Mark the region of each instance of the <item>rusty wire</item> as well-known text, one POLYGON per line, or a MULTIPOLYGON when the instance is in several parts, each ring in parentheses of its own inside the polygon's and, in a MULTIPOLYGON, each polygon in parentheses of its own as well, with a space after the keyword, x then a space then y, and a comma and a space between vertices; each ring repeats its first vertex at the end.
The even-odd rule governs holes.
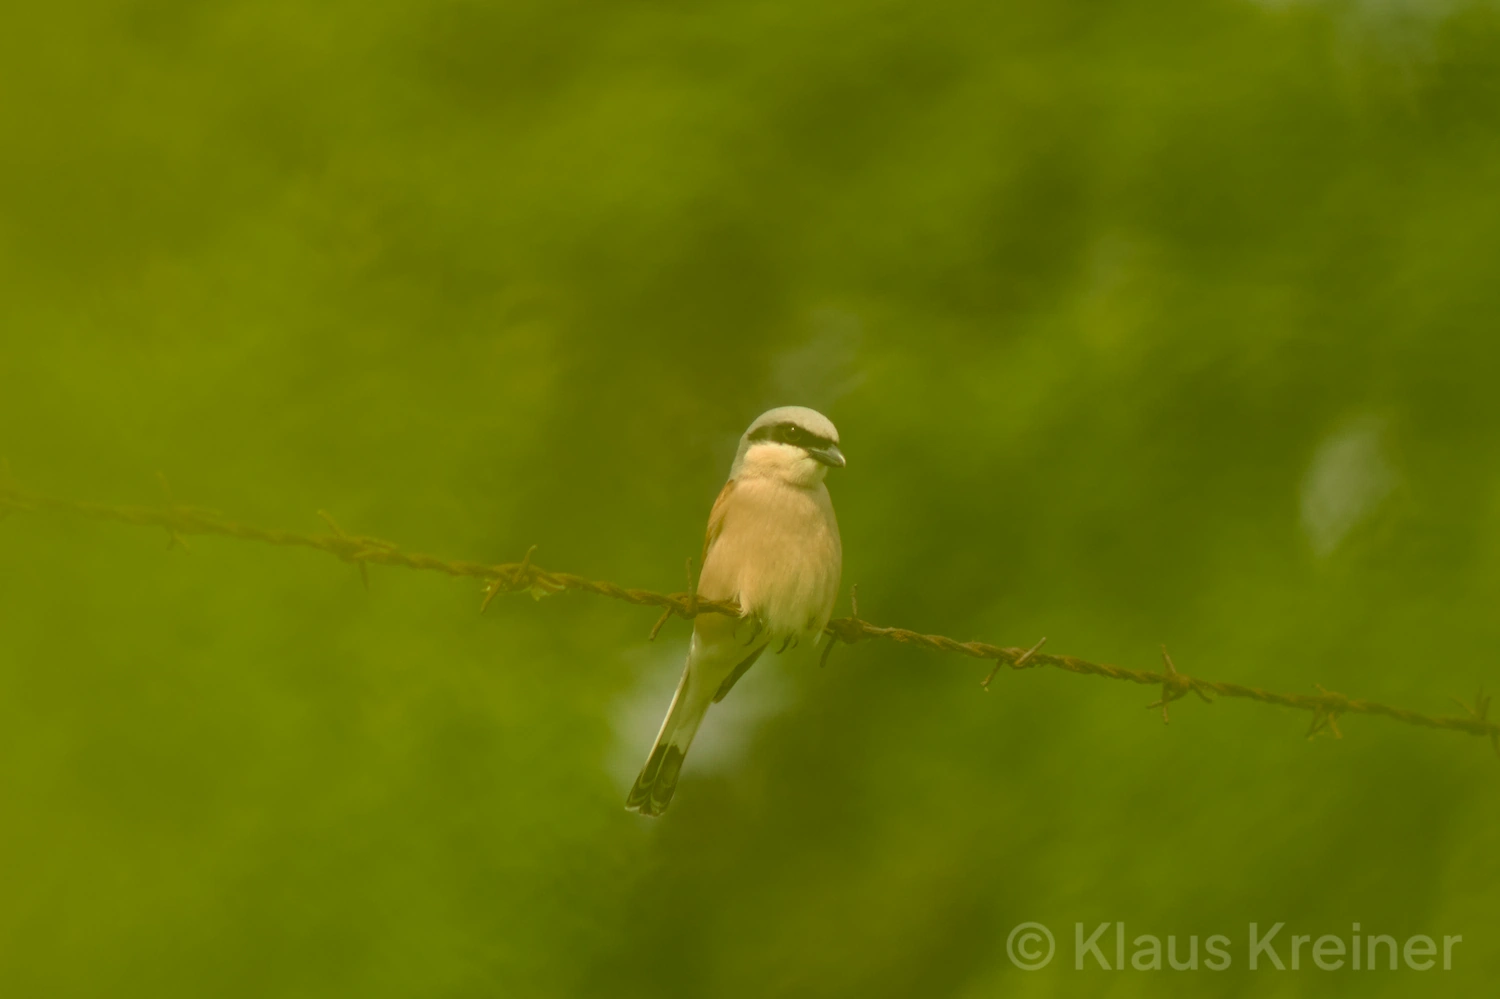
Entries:
MULTIPOLYGON (((671 616, 690 619, 701 613, 740 614, 736 603, 701 599, 695 592, 691 561, 688 566, 688 591, 681 593, 657 593, 544 569, 532 561, 534 546, 519 563, 495 564, 448 560, 401 551, 396 544, 372 537, 347 534, 327 512, 318 512, 334 533, 314 535, 250 526, 228 521, 212 511, 177 504, 164 484, 168 505, 164 507, 118 506, 62 499, 26 492, 0 481, 0 517, 11 512, 55 512, 167 530, 170 543, 184 546, 185 535, 218 535, 274 545, 315 549, 357 565, 366 584, 368 563, 437 572, 486 581, 481 613, 498 594, 526 591, 538 598, 561 591, 582 591, 663 610, 650 635, 653 639, 671 616)), ((1161 688, 1161 697, 1146 707, 1160 709, 1166 722, 1170 703, 1191 693, 1208 703, 1216 696, 1241 698, 1313 713, 1307 737, 1324 732, 1342 738, 1337 718, 1349 714, 1377 715, 1416 726, 1486 736, 1500 755, 1500 724, 1488 720, 1489 697, 1480 691, 1472 705, 1459 701, 1465 715, 1428 715, 1316 687, 1317 694, 1289 694, 1191 676, 1178 671, 1163 646, 1163 671, 1137 670, 1039 651, 1046 638, 1027 649, 970 642, 893 627, 881 627, 860 618, 855 593, 851 593, 851 616, 831 620, 825 629, 830 638, 821 658, 825 663, 835 641, 847 644, 876 639, 995 662, 981 684, 986 689, 1001 667, 1020 669, 1046 667, 1161 688)))

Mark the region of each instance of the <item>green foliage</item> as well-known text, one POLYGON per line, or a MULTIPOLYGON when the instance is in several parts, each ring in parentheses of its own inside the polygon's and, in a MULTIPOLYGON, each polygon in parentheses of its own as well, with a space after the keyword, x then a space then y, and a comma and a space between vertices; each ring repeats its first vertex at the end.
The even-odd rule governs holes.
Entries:
MULTIPOLYGON (((536 543, 543 565, 655 589, 678 589, 739 432, 763 408, 789 402, 824 407, 840 427, 851 465, 831 482, 863 615, 881 622, 1154 669, 1162 640, 1190 674, 1312 693, 1313 684, 1440 714, 1481 684, 1500 685, 1500 393, 1500 281, 1500 14, 1490 2, 898 3, 280 3, 66 0, 9 13, 0 44, 0 449, 26 486, 106 502, 159 502, 158 469, 178 499, 248 521, 317 531, 322 507, 348 529, 444 556, 508 562, 536 543)), ((475 583, 373 568, 371 589, 326 556, 206 538, 173 552, 159 533, 31 515, 0 521, 0 981, 12 996, 653 996, 1330 995, 1478 994, 1498 976, 1495 759, 1481 740, 1345 717, 1343 739, 1301 740, 1308 717, 1251 704, 1180 702, 1168 728, 1142 707, 1156 692, 1039 669, 976 685, 986 666, 877 644, 765 660, 709 718, 671 813, 654 824, 622 811, 623 792, 666 705, 687 630, 676 621, 650 646, 651 612, 576 595, 500 598, 481 619, 475 583), (1280 920, 1296 933, 1464 934, 1452 972, 1248 972, 1244 931, 1280 920), (1118 919, 1138 933, 1232 936, 1228 972, 1074 972, 1071 927, 1118 919), (1005 958, 1006 933, 1027 919, 1051 925, 1062 949, 1053 968, 1021 973, 1005 958)))

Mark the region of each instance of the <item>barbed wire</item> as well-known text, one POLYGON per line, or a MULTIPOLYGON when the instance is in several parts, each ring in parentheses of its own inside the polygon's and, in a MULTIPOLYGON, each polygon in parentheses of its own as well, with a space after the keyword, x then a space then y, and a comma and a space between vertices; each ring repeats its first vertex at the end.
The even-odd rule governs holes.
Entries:
MULTIPOLYGON (((690 620, 703 612, 739 616, 740 608, 734 602, 700 599, 694 590, 691 559, 688 565, 688 591, 680 593, 658 593, 545 569, 533 562, 534 545, 519 563, 493 564, 444 559, 402 551, 395 543, 368 536, 349 534, 325 511, 317 511, 333 534, 309 534, 238 524, 211 510, 177 504, 163 478, 167 507, 119 506, 64 499, 24 491, 0 480, 0 518, 13 512, 56 512, 168 531, 169 544, 187 548, 186 535, 216 535, 280 546, 319 550, 356 565, 367 587, 369 563, 485 580, 480 613, 501 593, 528 592, 538 599, 562 591, 588 592, 637 605, 663 609, 649 636, 653 639, 672 616, 690 620)), ((1381 716, 1415 726, 1485 736, 1500 756, 1500 725, 1487 719, 1491 698, 1481 690, 1471 705, 1454 699, 1465 715, 1429 715, 1316 687, 1317 694, 1287 694, 1238 684, 1207 680, 1179 672, 1163 645, 1163 671, 1138 670, 1040 651, 1046 638, 1025 649, 958 640, 897 627, 881 627, 858 617, 857 589, 851 589, 851 616, 830 620, 825 630, 829 637, 820 661, 825 664, 836 642, 851 645, 868 640, 882 640, 994 662, 980 684, 986 691, 1000 669, 1052 668, 1160 688, 1160 697, 1146 707, 1161 709, 1164 722, 1169 721, 1168 706, 1191 693, 1208 703, 1219 697, 1241 698, 1313 713, 1307 738, 1326 732, 1342 739, 1338 717, 1349 714, 1381 716)))

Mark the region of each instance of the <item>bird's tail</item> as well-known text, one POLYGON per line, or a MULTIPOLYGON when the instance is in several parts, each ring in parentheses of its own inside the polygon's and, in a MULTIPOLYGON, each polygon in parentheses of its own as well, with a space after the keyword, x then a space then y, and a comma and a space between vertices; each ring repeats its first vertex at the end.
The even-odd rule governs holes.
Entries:
POLYGON ((690 696, 692 669, 685 669, 674 698, 649 756, 627 798, 626 808, 647 816, 658 816, 667 808, 675 791, 684 757, 708 706, 707 700, 690 696))

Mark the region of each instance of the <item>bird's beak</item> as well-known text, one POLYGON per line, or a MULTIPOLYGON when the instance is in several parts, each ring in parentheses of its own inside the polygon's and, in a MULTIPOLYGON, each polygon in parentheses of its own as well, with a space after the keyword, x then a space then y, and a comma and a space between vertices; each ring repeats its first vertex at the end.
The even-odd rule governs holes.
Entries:
POLYGON ((846 460, 839 448, 835 445, 829 444, 828 446, 819 448, 808 448, 807 453, 817 461, 827 466, 843 468, 846 464, 846 460))

